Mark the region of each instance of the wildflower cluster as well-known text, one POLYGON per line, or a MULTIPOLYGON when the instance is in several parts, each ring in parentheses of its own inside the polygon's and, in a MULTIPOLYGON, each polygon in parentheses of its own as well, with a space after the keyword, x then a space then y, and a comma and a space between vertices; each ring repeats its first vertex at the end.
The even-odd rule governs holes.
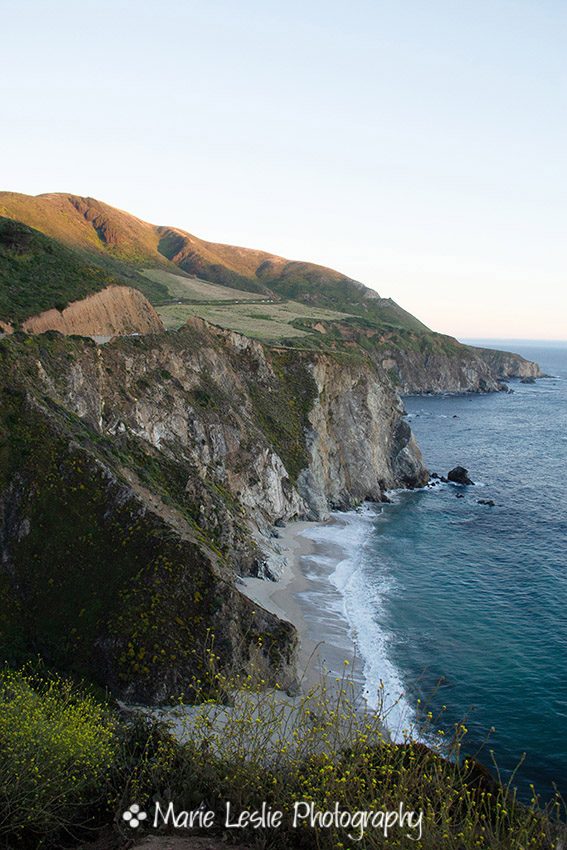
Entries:
POLYGON ((90 696, 80 693, 72 683, 57 676, 42 678, 29 669, 17 672, 5 670, 0 673, 0 810, 4 813, 0 823, 0 837, 31 830, 42 836, 53 834, 67 823, 80 819, 79 808, 87 804, 91 806, 100 797, 116 756, 116 719, 90 696))
POLYGON ((394 742, 388 735, 382 690, 379 711, 368 711, 346 665, 342 679, 321 678, 306 694, 292 695, 279 683, 269 688, 262 663, 234 675, 222 670, 212 637, 203 660, 204 680, 188 683, 200 701, 161 712, 151 710, 123 718, 58 676, 39 677, 28 670, 0 673, 0 845, 11 848, 61 847, 60 835, 76 836, 87 823, 91 829, 112 823, 123 838, 152 828, 152 804, 188 811, 208 807, 220 825, 228 803, 233 812, 256 809, 291 812, 298 806, 318 812, 337 812, 329 826, 315 825, 307 817, 296 827, 284 819, 280 828, 246 826, 237 836, 240 842, 272 850, 346 850, 350 848, 408 850, 552 850, 563 841, 559 800, 546 810, 541 808, 535 791, 530 804, 519 803, 511 783, 505 787, 474 759, 465 755, 467 729, 463 723, 446 730, 439 718, 417 706, 426 728, 406 731, 403 743, 394 742), (400 807, 420 814, 419 839, 401 830, 366 830, 360 843, 354 844, 337 813, 396 812, 400 807), (419 740, 442 741, 442 750, 432 743, 428 747, 419 740))
MULTIPOLYGON (((215 670, 216 656, 211 648, 208 668, 225 702, 205 699, 197 711, 179 704, 174 725, 180 742, 180 775, 170 785, 177 793, 177 805, 186 808, 203 799, 220 813, 227 799, 235 809, 248 809, 266 804, 291 812, 297 802, 313 803, 317 810, 328 811, 338 807, 345 811, 397 810, 402 802, 405 808, 423 812, 423 836, 418 842, 401 832, 389 834, 386 845, 382 834, 369 832, 364 835, 364 848, 408 848, 465 850, 529 850, 555 847, 556 827, 552 813, 541 811, 535 798, 529 807, 518 802, 514 788, 501 785, 474 759, 463 757, 467 728, 461 723, 439 735, 442 719, 425 712, 425 728, 419 730, 419 739, 433 740, 434 734, 443 741, 443 751, 416 741, 416 730, 406 732, 403 744, 392 742, 386 729, 383 689, 380 695, 380 711, 367 711, 347 669, 341 679, 323 678, 302 696, 289 697, 279 686, 269 690, 260 675, 230 676, 215 670)), ((315 831, 306 824, 301 830, 269 832, 261 839, 269 846, 322 849, 353 847, 341 827, 315 831)), ((248 837, 260 841, 257 831, 248 837)))

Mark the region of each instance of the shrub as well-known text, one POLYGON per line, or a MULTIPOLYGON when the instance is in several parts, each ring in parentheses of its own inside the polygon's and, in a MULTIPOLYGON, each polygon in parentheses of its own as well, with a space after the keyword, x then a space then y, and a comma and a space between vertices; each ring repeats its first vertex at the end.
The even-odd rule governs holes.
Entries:
MULTIPOLYGON (((536 794, 530 804, 519 803, 512 787, 501 786, 476 760, 462 756, 466 727, 459 723, 442 751, 415 741, 408 729, 405 744, 392 743, 385 728, 385 711, 369 712, 359 702, 359 691, 347 675, 333 682, 324 678, 306 694, 292 698, 277 687, 268 691, 260 672, 231 677, 217 671, 218 658, 212 647, 208 653, 201 705, 179 706, 179 716, 157 719, 159 712, 134 712, 130 720, 120 719, 61 677, 39 677, 30 670, 0 673, 0 839, 9 849, 72 846, 71 839, 85 829, 108 828, 113 822, 115 843, 133 837, 119 814, 134 802, 151 811, 152 801, 174 804, 176 811, 196 809, 202 801, 217 812, 217 832, 222 826, 227 801, 235 812, 267 806, 287 814, 281 829, 241 829, 233 838, 264 850, 325 850, 360 847, 366 850, 414 850, 549 850, 563 845, 559 809, 540 809, 536 794), (313 804, 315 812, 332 811, 336 806, 343 812, 397 811, 401 803, 406 811, 423 812, 421 839, 395 828, 385 839, 382 829, 367 828, 361 841, 347 838, 349 830, 338 825, 327 828, 293 828, 291 814, 296 803, 313 804), (167 728, 166 718, 175 723, 175 737, 167 728), (214 691, 222 703, 209 698, 214 691)), ((429 740, 439 731, 439 719, 427 714, 430 727, 419 734, 429 740)))
POLYGON ((17 671, 5 670, 0 673, 0 839, 29 840, 31 835, 43 840, 63 830, 80 826, 87 810, 94 805, 105 792, 105 778, 109 773, 116 755, 116 722, 104 707, 87 694, 81 692, 69 681, 57 676, 40 677, 30 667, 17 671))
MULTIPOLYGON (((178 810, 189 810, 203 800, 222 817, 226 800, 236 810, 260 808, 262 803, 290 814, 297 802, 313 803, 316 811, 332 811, 337 804, 345 812, 397 811, 402 803, 405 811, 424 812, 421 841, 399 829, 385 837, 381 829, 367 829, 360 844, 350 840, 344 827, 293 829, 291 816, 279 830, 249 830, 238 837, 260 847, 327 850, 359 846, 369 850, 418 847, 422 850, 522 850, 556 848, 560 831, 558 800, 546 810, 540 808, 536 795, 529 806, 518 801, 513 787, 502 785, 474 759, 462 755, 467 731, 463 723, 441 736, 445 742, 442 749, 415 741, 416 730, 407 731, 405 743, 393 743, 386 732, 383 711, 364 711, 354 685, 347 676, 333 683, 323 680, 305 695, 291 699, 279 690, 267 691, 251 676, 230 682, 218 673, 220 690, 233 695, 229 706, 208 701, 197 710, 180 707, 176 730, 185 729, 175 763, 171 765, 170 796, 178 810)), ((434 732, 439 736, 438 719, 428 716, 428 726, 418 734, 432 741, 434 732)))

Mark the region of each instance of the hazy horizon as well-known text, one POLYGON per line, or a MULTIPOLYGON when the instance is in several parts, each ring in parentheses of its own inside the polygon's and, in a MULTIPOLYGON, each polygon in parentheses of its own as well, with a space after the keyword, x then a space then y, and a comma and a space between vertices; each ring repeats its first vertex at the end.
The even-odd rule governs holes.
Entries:
POLYGON ((516 343, 526 345, 563 346, 567 346, 567 339, 542 339, 530 338, 484 337, 469 337, 459 336, 458 340, 463 343, 471 344, 480 343, 516 343))
POLYGON ((351 4, 291 1, 280 8, 246 0, 237 6, 226 1, 165 3, 162 15, 129 0, 76 3, 64 0, 42 5, 31 0, 4 8, 4 49, 0 58, 3 117, 4 184, 7 190, 36 194, 59 191, 95 197, 153 223, 175 225, 210 241, 226 242, 330 266, 391 297, 434 329, 460 338, 563 341, 567 336, 566 154, 567 118, 565 106, 567 7, 557 0, 538 3, 486 0, 456 6, 446 0, 429 3, 358 0, 351 4))

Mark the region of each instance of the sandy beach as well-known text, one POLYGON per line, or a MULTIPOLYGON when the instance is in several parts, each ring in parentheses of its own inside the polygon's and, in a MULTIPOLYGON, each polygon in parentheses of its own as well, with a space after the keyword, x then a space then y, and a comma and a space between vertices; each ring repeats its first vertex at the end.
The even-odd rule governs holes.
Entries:
POLYGON ((312 539, 309 532, 316 532, 321 539, 321 530, 338 526, 340 519, 332 517, 324 522, 293 522, 278 530, 279 538, 275 541, 276 548, 286 561, 278 582, 250 577, 243 579, 242 590, 253 600, 278 616, 292 623, 298 631, 300 643, 297 666, 301 689, 306 691, 325 676, 332 682, 346 673, 359 688, 363 686, 362 670, 344 608, 342 596, 330 579, 337 566, 349 553, 331 540, 312 539))

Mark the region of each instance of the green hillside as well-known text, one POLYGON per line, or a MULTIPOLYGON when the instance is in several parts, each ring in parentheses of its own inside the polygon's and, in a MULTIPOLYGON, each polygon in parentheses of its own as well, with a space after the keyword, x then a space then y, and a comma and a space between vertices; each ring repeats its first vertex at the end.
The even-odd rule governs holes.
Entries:
MULTIPOLYGON (((290 261, 267 252, 206 241, 177 228, 156 226, 94 199, 65 194, 48 194, 35 197, 0 191, 0 215, 25 223, 77 253, 84 262, 93 263, 132 286, 139 288, 156 305, 179 299, 179 282, 164 275, 148 275, 148 270, 173 273, 177 277, 193 278, 231 289, 228 300, 233 300, 235 291, 247 293, 246 297, 293 300, 307 305, 366 317, 381 325, 427 332, 427 327, 389 299, 380 298, 375 291, 339 272, 312 263, 290 261)), ((219 300, 218 292, 209 299, 219 300)), ((209 300, 202 295, 198 300, 209 300)))
POLYGON ((97 200, 68 194, 45 194, 36 197, 0 191, 0 319, 15 324, 50 307, 63 307, 114 282, 139 289, 156 308, 167 330, 179 327, 195 315, 215 324, 279 346, 370 354, 404 392, 437 391, 481 391, 499 389, 498 378, 540 374, 537 368, 518 357, 475 349, 432 331, 392 300, 339 272, 316 264, 289 260, 266 252, 203 240, 177 228, 154 225, 97 200))
POLYGON ((6 218, 0 218, 0 319, 15 324, 30 316, 51 308, 63 309, 71 301, 86 297, 117 281, 100 267, 86 264, 74 253, 53 240, 25 225, 6 218))

